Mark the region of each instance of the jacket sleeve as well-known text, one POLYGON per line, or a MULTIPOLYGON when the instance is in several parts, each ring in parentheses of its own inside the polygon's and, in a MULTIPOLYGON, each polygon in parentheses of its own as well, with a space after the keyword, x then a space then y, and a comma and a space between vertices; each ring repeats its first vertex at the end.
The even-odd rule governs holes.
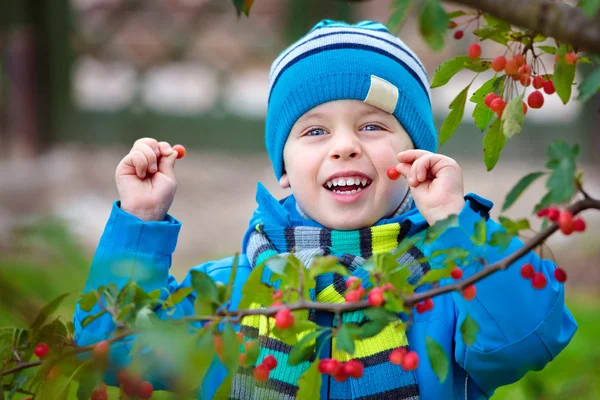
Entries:
MULTIPOLYGON (((114 282, 120 289, 131 279, 147 292, 160 288, 163 301, 180 287, 175 278, 168 273, 171 263, 171 256, 175 249, 181 223, 171 216, 166 216, 164 220, 159 222, 144 222, 120 209, 118 200, 113 205, 111 214, 94 256, 83 294, 114 282)), ((78 346, 89 345, 111 337, 116 327, 110 315, 105 314, 84 327, 80 323, 89 315, 97 314, 101 310, 98 304, 89 312, 84 312, 77 303, 74 316, 75 340, 78 346)), ((116 372, 130 362, 129 353, 136 336, 132 336, 111 345, 109 369, 105 379, 108 384, 117 385, 116 372)), ((160 308, 154 312, 162 319, 169 318, 174 319, 194 313, 193 301, 195 296, 190 296, 166 312, 160 308)), ((150 380, 156 389, 164 388, 163 382, 150 380)), ((206 266, 199 266, 201 271, 206 266)))
MULTIPOLYGON (((567 346, 577 328, 577 324, 564 304, 564 286, 554 279, 555 264, 549 260, 539 258, 533 251, 529 251, 505 270, 495 272, 475 284, 477 295, 472 301, 466 301, 459 292, 452 292, 455 308, 455 360, 487 396, 491 396, 498 387, 515 382, 531 370, 540 370, 567 346), (521 265, 531 263, 537 272, 543 272, 547 280, 545 289, 534 289, 530 281, 520 275, 521 265), (467 315, 474 319, 479 327, 475 342, 470 346, 464 345, 460 328, 467 315)), ((446 229, 424 252, 427 257, 437 250, 456 247, 464 248, 482 256, 489 265, 515 252, 525 244, 515 236, 505 250, 497 246, 475 247, 470 238, 475 232, 475 223, 482 218, 486 218, 486 233, 488 242, 493 233, 505 228, 490 218, 489 213, 494 203, 470 192, 465 198, 466 204, 459 216, 459 226, 446 229)), ((483 268, 482 264, 474 263, 464 267, 464 278, 470 276, 483 268)), ((455 282, 449 278, 442 281, 442 285, 455 282)))

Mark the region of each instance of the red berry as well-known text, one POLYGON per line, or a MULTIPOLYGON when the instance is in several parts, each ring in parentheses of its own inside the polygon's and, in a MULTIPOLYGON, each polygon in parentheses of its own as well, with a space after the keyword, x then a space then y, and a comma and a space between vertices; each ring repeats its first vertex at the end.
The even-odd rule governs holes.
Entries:
POLYGON ((177 151, 178 155, 177 154, 177 159, 183 158, 186 154, 186 150, 184 146, 179 144, 177 144, 173 146, 173 150, 177 151))
POLYGON ((138 376, 130 373, 128 379, 124 381, 121 385, 124 393, 128 396, 132 397, 137 395, 142 384, 141 380, 138 376))
POLYGON ((519 66, 517 61, 514 58, 506 61, 505 70, 506 75, 511 75, 509 76, 516 75, 518 72, 518 68, 519 66))
POLYGON ((533 80, 532 84, 535 89, 541 89, 543 86, 545 82, 545 80, 542 76, 538 75, 534 77, 533 80))
POLYGON ((343 364, 343 373, 353 378, 357 379, 362 377, 364 372, 364 368, 362 364, 357 360, 353 359, 343 364))
POLYGON ((537 91, 533 91, 528 97, 528 103, 529 107, 536 109, 538 109, 542 107, 544 103, 544 98, 541 92, 537 91))
POLYGON ((519 53, 514 56, 514 60, 517 62, 518 66, 523 66, 525 63, 525 58, 523 54, 519 53))
POLYGON ((394 167, 390 167, 387 171, 387 175, 391 180, 395 180, 399 179, 401 175, 397 170, 395 166, 394 167))
POLYGON ((474 60, 480 59, 479 58, 481 54, 481 47, 478 43, 474 43, 470 45, 468 49, 468 57, 474 60))
POLYGON ((526 87, 530 86, 532 81, 531 77, 527 74, 524 74, 520 76, 520 83, 525 87, 526 87))
POLYGON ((371 306, 375 307, 379 307, 384 303, 383 290, 382 288, 374 288, 369 292, 368 297, 368 301, 371 306))
POLYGON ((461 279, 463 275, 463 270, 458 267, 454 267, 452 271, 451 272, 451 277, 456 280, 457 280, 461 279))
POLYGON ((364 292, 365 292, 364 288, 360 287, 356 288, 358 289, 351 290, 346 293, 345 300, 348 302, 355 302, 361 300, 364 296, 364 292))
POLYGON ((429 298, 428 298, 426 299, 425 299, 423 303, 424 303, 426 311, 431 311, 429 310, 433 309, 434 305, 433 299, 429 298))
POLYGON ((289 328, 294 325, 295 319, 293 315, 290 310, 286 308, 281 310, 276 313, 275 318, 275 323, 276 327, 282 330, 284 330, 289 328))
POLYGON ((560 214, 560 210, 556 207, 553 206, 548 208, 548 219, 551 221, 557 221, 559 218, 560 214))
POLYGON ((496 98, 498 99, 493 100, 490 105, 490 109, 495 112, 498 113, 503 111, 506 105, 506 103, 500 98, 496 98))
POLYGON ((342 368, 342 364, 338 361, 333 359, 327 358, 326 359, 322 359, 319 363, 318 367, 320 372, 324 374, 333 375, 331 376, 339 374, 342 368))
POLYGON ((523 114, 526 115, 528 111, 528 108, 525 102, 522 102, 523 110, 523 114))
POLYGON ((130 373, 126 370, 120 370, 117 375, 117 379, 120 385, 122 385, 130 380, 130 373))
POLYGON ((272 297, 274 298, 272 299, 277 301, 282 299, 283 295, 283 293, 279 290, 274 290, 272 297))
POLYGON ((49 347, 47 344, 43 343, 41 343, 36 346, 34 350, 34 354, 39 358, 42 359, 46 357, 49 351, 49 347))
POLYGON ((476 287, 472 284, 463 289, 462 294, 464 298, 468 301, 472 300, 475 297, 476 293, 476 287))
POLYGON ((544 274, 540 272, 537 273, 536 272, 532 279, 532 284, 535 289, 542 289, 546 286, 547 282, 546 278, 544 274))
POLYGON ((346 288, 348 289, 352 289, 358 287, 361 283, 361 279, 360 279, 355 276, 350 276, 346 281, 346 288), (357 283, 358 281, 358 285, 357 283))
POLYGON ((537 212, 537 216, 540 217, 540 218, 548 215, 549 209, 547 208, 543 208, 545 209, 542 209, 537 212))
POLYGON ((555 88, 552 80, 549 80, 543 83, 543 89, 546 94, 550 95, 554 93, 555 93, 555 88))
POLYGON ((576 63, 578 59, 577 55, 574 53, 570 52, 565 55, 565 62, 568 64, 572 64, 570 65, 576 64, 576 63))
POLYGON ((574 230, 573 223, 573 216, 571 212, 567 210, 565 210, 560 213, 558 224, 561 231, 566 235, 570 235, 573 231, 574 230))
POLYGON ((262 364, 260 364, 254 368, 253 375, 255 380, 259 382, 264 382, 268 380, 270 372, 266 365, 262 364))
POLYGON ((497 56, 492 62, 492 69, 497 72, 504 70, 507 61, 505 57, 503 56, 497 56))
POLYGON ((554 271, 554 276, 557 281, 563 283, 567 280, 567 276, 566 271, 565 271, 561 268, 557 267, 554 271))
POLYGON ((140 383, 137 393, 138 397, 142 399, 149 399, 152 397, 153 391, 153 387, 151 383, 147 381, 140 383))
POLYGON ((395 286, 391 283, 384 283, 386 284, 382 285, 382 289, 385 291, 394 291, 396 290, 395 286))
POLYGON ((424 302, 419 302, 416 306, 416 310, 418 314, 422 314, 426 312, 427 311, 426 306, 424 302))
POLYGON ((106 400, 108 399, 108 395, 106 391, 96 390, 92 391, 91 400, 106 400))
POLYGON ((533 265, 530 263, 525 263, 521 268, 521 276, 526 279, 530 279, 534 277, 535 271, 533 265))
POLYGON ((95 360, 100 361, 104 361, 107 359, 108 355, 109 345, 108 341, 104 340, 102 341, 97 343, 94 347, 92 351, 92 356, 95 360))
POLYGON ((573 230, 576 231, 585 231, 586 227, 586 225, 584 220, 580 218, 577 218, 573 220, 573 230))
POLYGON ((454 38, 458 40, 462 38, 464 36, 464 32, 461 30, 456 30, 454 34, 454 38))
POLYGON ((268 355, 268 356, 264 358, 262 364, 266 366, 269 370, 273 370, 277 365, 277 359, 272 355, 268 355))
POLYGON ((336 374, 332 375, 336 381, 337 382, 343 382, 349 377, 343 372, 343 368, 342 368, 339 370, 341 371, 336 374))
POLYGON ((392 351, 389 356, 389 359, 391 363, 397 365, 401 365, 404 359, 404 357, 407 353, 407 349, 400 347, 402 348, 397 348, 392 351))
POLYGON ((491 103, 496 99, 500 97, 496 94, 492 92, 485 96, 484 103, 487 107, 490 107, 491 103))
POLYGON ((417 368, 419 362, 419 358, 416 352, 413 351, 409 351, 404 357, 402 361, 402 367, 403 369, 408 371, 413 370, 417 368))
POLYGON ((529 75, 531 72, 531 68, 529 64, 525 64, 518 68, 518 73, 522 75, 527 74, 529 75))

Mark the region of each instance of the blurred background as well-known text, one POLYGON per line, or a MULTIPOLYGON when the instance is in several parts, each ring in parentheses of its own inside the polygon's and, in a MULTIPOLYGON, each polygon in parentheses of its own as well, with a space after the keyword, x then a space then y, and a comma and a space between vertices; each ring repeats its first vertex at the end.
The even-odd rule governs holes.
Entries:
MULTIPOLYGON (((290 194, 279 188, 264 149, 263 132, 268 93, 270 63, 284 49, 324 17, 355 22, 366 19, 388 22, 391 0, 374 0, 356 5, 332 0, 256 0, 249 18, 238 18, 231 0, 0 0, 0 148, 4 155, 0 159, 0 283, 0 326, 25 325, 42 303, 63 292, 73 292, 73 296, 60 312, 69 319, 112 205, 118 197, 114 181, 115 168, 137 138, 148 137, 186 145, 188 156, 177 162, 178 191, 170 214, 183 222, 171 273, 181 280, 193 265, 239 252, 243 234, 254 209, 256 182, 261 181, 278 199, 290 194)), ((558 138, 581 145, 579 167, 584 173, 584 185, 591 196, 600 197, 600 99, 598 95, 583 105, 575 100, 564 106, 556 95, 546 97, 544 108, 528 112, 522 134, 508 141, 496 169, 488 173, 483 162, 482 135, 472 122, 473 103, 468 102, 462 126, 439 151, 457 160, 463 168, 466 189, 494 201, 493 218, 497 218, 507 191, 525 174, 544 169, 547 145, 558 138)), ((543 253, 568 270, 567 303, 581 326, 569 347, 542 372, 530 373, 521 381, 498 391, 497 399, 600 399, 600 351, 595 340, 600 334, 600 249, 598 242, 600 219, 593 211, 583 213, 589 229, 585 234, 552 237, 543 253)), ((398 34, 420 57, 431 77, 440 62, 464 53, 475 39, 468 26, 463 40, 453 40, 450 31, 444 52, 432 52, 419 36, 414 15, 398 34)), ((470 81, 474 73, 458 73, 445 87, 433 89, 433 106, 438 130, 447 114, 450 102, 470 81)), ((530 217, 533 207, 545 192, 541 179, 505 215, 514 218, 530 217)), ((483 57, 500 55, 501 47, 484 42, 483 57)), ((483 72, 472 86, 473 90, 492 76, 483 72)), ((579 68, 576 83, 590 71, 585 64, 579 68)))

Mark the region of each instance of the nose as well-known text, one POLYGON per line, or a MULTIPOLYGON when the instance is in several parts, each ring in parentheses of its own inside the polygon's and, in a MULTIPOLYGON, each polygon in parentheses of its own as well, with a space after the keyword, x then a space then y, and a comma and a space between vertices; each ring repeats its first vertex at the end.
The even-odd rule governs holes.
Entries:
POLYGON ((338 132, 334 137, 330 151, 330 158, 334 160, 340 159, 344 160, 357 159, 362 155, 362 147, 359 140, 353 132, 338 132))

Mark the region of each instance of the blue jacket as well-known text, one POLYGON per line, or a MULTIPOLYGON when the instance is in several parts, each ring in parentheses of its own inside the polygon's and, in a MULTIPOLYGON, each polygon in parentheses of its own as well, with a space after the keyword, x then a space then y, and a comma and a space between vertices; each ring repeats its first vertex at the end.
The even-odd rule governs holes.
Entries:
MULTIPOLYGON (((471 301, 465 301, 459 293, 453 292, 436 297, 434 309, 424 314, 413 313, 413 323, 407 334, 410 347, 421 355, 416 373, 421 400, 488 399, 498 387, 515 382, 531 370, 540 370, 567 345, 577 329, 576 323, 564 304, 564 287, 552 278, 555 264, 548 260, 540 260, 534 252, 529 252, 506 270, 498 272, 477 283, 477 296, 471 301), (439 342, 451 360, 447 378, 441 383, 430 366, 425 345, 426 335, 439 342), (526 262, 532 263, 537 271, 544 271, 549 280, 544 290, 532 289, 531 282, 520 277, 520 266, 526 262), (468 313, 480 326, 474 345, 465 346, 459 328, 468 313)), ((95 254, 84 293, 112 282, 121 287, 132 277, 147 292, 164 287, 162 298, 182 287, 190 286, 191 273, 179 284, 169 271, 181 223, 169 215, 161 222, 145 222, 121 210, 118 201, 113 204, 112 212, 95 254)), ((460 227, 449 228, 426 248, 425 255, 429 256, 438 249, 460 247, 478 251, 469 239, 474 225, 482 216, 488 217, 493 203, 470 192, 465 196, 466 204, 459 215, 460 227)), ((250 223, 248 233, 258 223, 268 218, 279 218, 291 224, 319 224, 309 220, 299 221, 293 196, 280 201, 273 198, 260 183, 257 194, 258 207, 250 223)), ((88 313, 81 310, 78 305, 74 316, 75 336, 78 345, 88 345, 110 337, 115 328, 110 316, 104 315, 82 329, 80 322, 87 316, 99 312, 98 305, 88 313)), ((115 370, 129 363, 128 355, 133 341, 129 338, 111 347, 111 359, 114 366, 105 376, 107 384, 116 385, 115 370)), ((228 283, 233 256, 220 260, 207 262, 192 268, 206 273, 216 281, 228 283)), ((202 393, 210 400, 226 374, 224 366, 216 358, 202 384, 202 393)), ((241 288, 252 270, 246 255, 241 255, 239 261, 231 303, 234 310, 241 298, 241 288)), ((505 250, 489 246, 483 247, 489 264, 499 260, 524 245, 516 237, 505 250)), ((195 294, 193 294, 177 305, 171 319, 193 314, 195 294)), ((417 209, 413 208, 400 217, 427 228, 427 223, 417 209)), ((489 217, 486 223, 488 240, 495 231, 504 229, 489 217)), ((329 376, 323 376, 321 399, 328 398, 329 376)), ((465 268, 465 278, 477 271, 480 267, 465 268)), ((164 382, 152 381, 155 388, 164 389, 164 382)), ((329 356, 329 347, 325 344, 322 356, 329 356)), ((166 312, 157 309, 158 317, 165 318, 166 312)), ((440 285, 452 283, 451 278, 440 281, 440 285)), ((376 224, 387 223, 384 218, 376 224)), ((244 238, 244 249, 248 237, 244 238)))

